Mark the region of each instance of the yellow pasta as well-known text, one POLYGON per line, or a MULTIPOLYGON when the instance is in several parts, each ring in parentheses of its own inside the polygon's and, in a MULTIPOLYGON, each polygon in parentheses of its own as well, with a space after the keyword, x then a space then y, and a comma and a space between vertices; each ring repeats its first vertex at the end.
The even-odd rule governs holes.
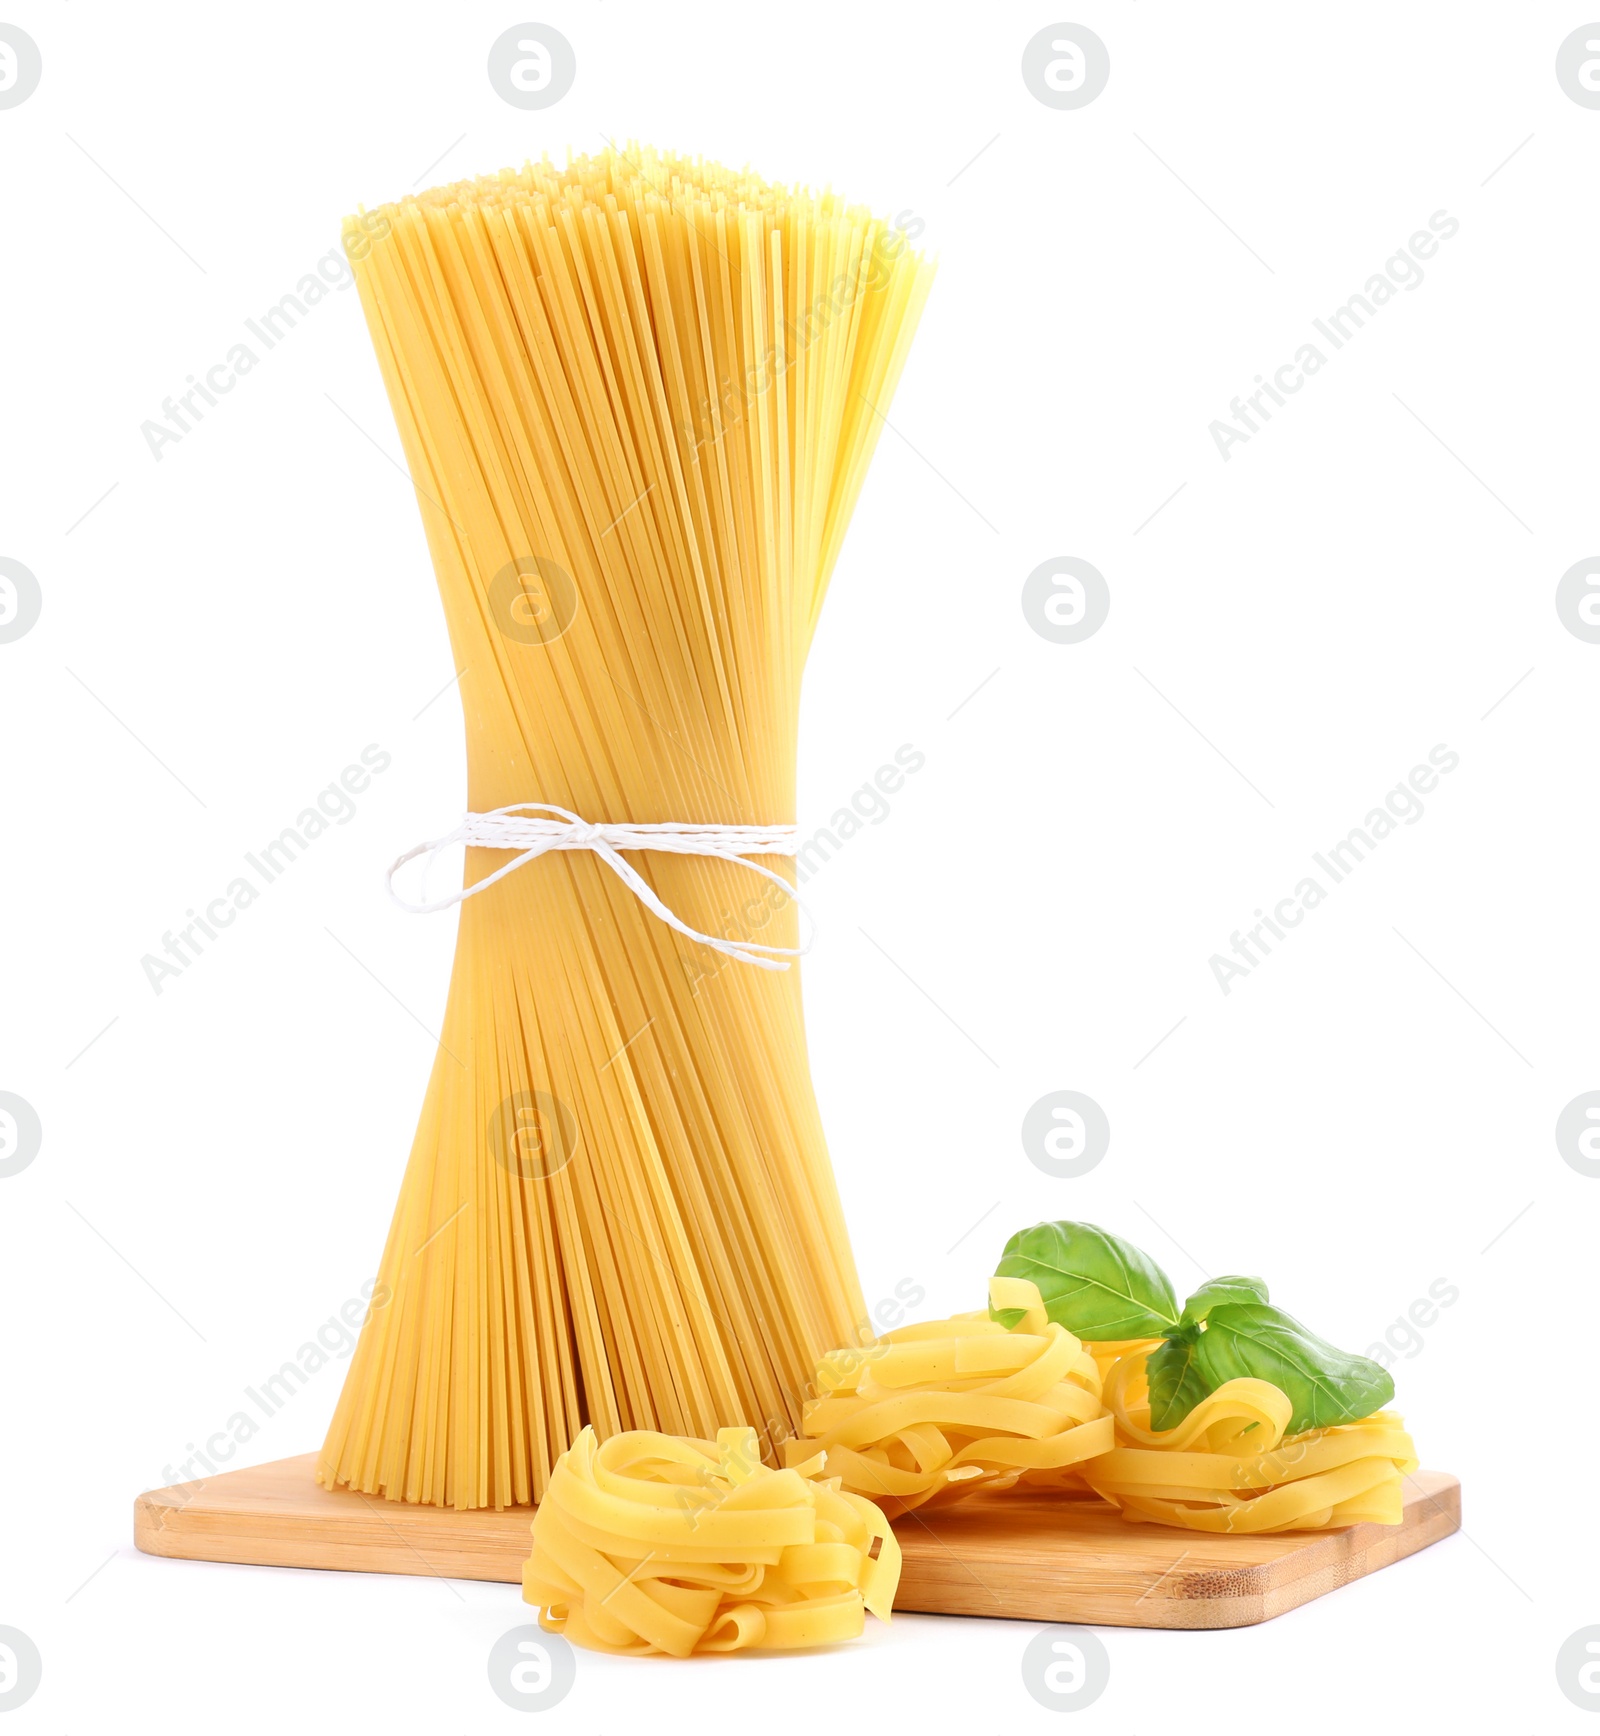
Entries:
POLYGON ((817 1396, 806 1405, 803 1437, 784 1445, 792 1464, 820 1451, 843 1486, 879 1501, 891 1517, 984 1491, 1043 1486, 1111 1501, 1129 1522, 1154 1521, 1192 1530, 1244 1533, 1326 1528, 1362 1522, 1401 1523, 1404 1475, 1418 1468, 1414 1448, 1400 1418, 1388 1413, 1286 1437, 1292 1402, 1277 1386, 1255 1378, 1230 1380, 1202 1401, 1177 1429, 1150 1430, 1144 1363, 1160 1339, 1085 1344, 1048 1319, 1038 1289, 1029 1280, 997 1277, 990 1281, 991 1306, 1025 1310, 1014 1331, 1004 1330, 984 1311, 900 1328, 865 1348, 835 1350, 818 1367, 817 1396))
POLYGON ((822 1394, 805 1405, 804 1438, 785 1442, 786 1457, 795 1464, 820 1451, 844 1487, 878 1500, 891 1516, 1019 1484, 1082 1490, 1076 1473, 1113 1445, 1112 1423, 1100 1400, 1100 1375, 1093 1358, 1075 1336, 1046 1319, 1036 1286, 1024 1280, 994 1278, 990 1284, 993 1305, 1029 1310, 1014 1332, 1000 1326, 984 1311, 898 1328, 868 1347, 835 1351, 819 1365, 817 1382, 822 1394))
POLYGON ((881 1510, 820 1476, 821 1454, 787 1470, 764 1467, 754 1428, 722 1428, 715 1443, 640 1431, 618 1434, 602 1444, 588 1427, 557 1464, 533 1523, 534 1547, 523 1574, 524 1598, 540 1607, 540 1625, 586 1647, 618 1653, 687 1655, 758 1648, 793 1649, 830 1644, 860 1635, 866 1609, 888 1621, 900 1572, 900 1549, 881 1510))
POLYGON ((1103 1395, 1116 1431, 1116 1445, 1082 1468, 1085 1482, 1132 1521, 1152 1521, 1198 1531, 1244 1534, 1323 1529, 1366 1521, 1396 1525, 1402 1521, 1403 1476, 1418 1469, 1414 1448, 1400 1416, 1381 1411, 1359 1421, 1284 1435, 1293 1407, 1284 1391, 1263 1379, 1230 1379, 1204 1398, 1175 1429, 1151 1431, 1144 1365, 1151 1343, 1096 1346, 1107 1362, 1103 1395))
MULTIPOLYGON (((595 824, 793 825, 799 683, 832 570, 929 286, 931 268, 883 221, 843 201, 675 155, 628 149, 435 189, 347 221, 344 235, 432 551, 466 721, 468 806, 479 815, 518 803, 555 804, 595 824)), ((657 1429, 702 1438, 753 1417, 799 1426, 801 1395, 822 1352, 854 1337, 866 1315, 807 1067, 798 969, 756 969, 677 935, 588 851, 565 851, 521 866, 464 903, 441 1038, 379 1274, 388 1302, 365 1326, 317 1468, 320 1481, 408 1501, 496 1507, 539 1499, 556 1460, 581 1434, 657 1429)), ((629 862, 693 930, 764 946, 796 946, 795 903, 737 861, 644 850, 629 862)), ((513 859, 508 851, 469 848, 464 879, 474 887, 513 859)), ((751 858, 790 877, 792 859, 751 858)))

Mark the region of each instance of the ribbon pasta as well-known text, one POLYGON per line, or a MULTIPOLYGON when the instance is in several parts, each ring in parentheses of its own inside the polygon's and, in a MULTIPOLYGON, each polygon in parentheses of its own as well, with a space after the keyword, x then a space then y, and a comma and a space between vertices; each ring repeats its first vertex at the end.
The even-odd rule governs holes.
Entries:
POLYGON ((1096 1345, 1104 1361, 1104 1399, 1115 1428, 1116 1444, 1083 1468, 1084 1481, 1132 1522, 1151 1521, 1197 1531, 1240 1534, 1326 1529, 1365 1521, 1393 1525, 1402 1522, 1402 1477, 1418 1468, 1414 1446, 1400 1416, 1383 1411, 1351 1423, 1284 1434, 1293 1409, 1289 1397, 1274 1384, 1250 1377, 1228 1380, 1200 1402, 1177 1428, 1159 1432, 1150 1430, 1145 1358, 1158 1340, 1096 1345))
POLYGON ((1096 1362, 1076 1337, 1047 1319, 1037 1288, 1026 1280, 993 1278, 990 1298, 997 1307, 1021 1306, 1028 1312, 1011 1332, 980 1311, 902 1327, 863 1349, 834 1351, 818 1367, 821 1395, 805 1405, 804 1437, 784 1443, 791 1465, 820 1452, 845 1489, 876 1500, 892 1518, 929 1504, 945 1504, 981 1490, 1001 1490, 1021 1483, 1084 1490, 1076 1475, 1085 1463, 1113 1448, 1112 1421, 1103 1408, 1096 1362))
POLYGON ((1247 1377, 1224 1382, 1171 1431, 1150 1429, 1146 1361, 1159 1339, 1086 1344, 1048 1318, 1037 1288, 1025 1279, 993 1278, 991 1304, 1023 1313, 1010 1331, 982 1311, 901 1327, 865 1348, 835 1350, 818 1365, 819 1395, 805 1404, 804 1437, 784 1442, 785 1470, 763 1465, 755 1428, 721 1428, 715 1442, 636 1430, 601 1441, 588 1426, 558 1461, 533 1522, 533 1551, 523 1570, 524 1599, 540 1607, 540 1625, 589 1648, 619 1653, 672 1655, 823 1646, 861 1635, 865 1610, 890 1618, 902 1557, 888 1519, 981 1492, 1040 1486, 1108 1501, 1125 1519, 1212 1533, 1254 1534, 1402 1521, 1402 1478, 1419 1464, 1401 1418, 1391 1412, 1287 1436, 1293 1404, 1277 1385, 1247 1377))
POLYGON ((532 1524, 534 1547, 523 1573, 524 1599, 540 1607, 540 1625, 586 1647, 615 1653, 688 1655, 756 1648, 793 1649, 831 1644, 862 1634, 865 1608, 889 1620, 900 1571, 900 1549, 883 1514, 870 1502, 821 1477, 821 1455, 781 1471, 762 1465, 754 1428, 721 1428, 716 1443, 643 1431, 626 1431, 601 1443, 587 1426, 557 1464, 532 1524))
POLYGON ((1048 1319, 1038 1288, 1028 1280, 996 1277, 989 1286, 992 1306, 1024 1311, 1012 1331, 980 1312, 899 1328, 865 1349, 833 1351, 817 1369, 821 1395, 805 1406, 804 1438, 785 1443, 791 1464, 820 1451, 844 1488, 877 1500, 891 1517, 985 1491, 1046 1485, 1067 1493, 1099 1495, 1131 1522, 1156 1522, 1194 1531, 1247 1534, 1402 1521, 1404 1475, 1418 1468, 1414 1447, 1401 1418, 1385 1411, 1350 1423, 1286 1435, 1293 1404, 1279 1387, 1258 1379, 1231 1379, 1208 1396, 1173 1430, 1150 1429, 1145 1360, 1161 1339, 1084 1343, 1048 1319))

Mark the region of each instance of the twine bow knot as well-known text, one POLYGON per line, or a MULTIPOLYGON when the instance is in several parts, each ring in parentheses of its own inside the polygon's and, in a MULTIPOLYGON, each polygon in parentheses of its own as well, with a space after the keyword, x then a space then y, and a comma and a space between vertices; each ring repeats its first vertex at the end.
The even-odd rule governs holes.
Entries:
POLYGON ((460 903, 550 851, 589 850, 601 859, 657 917, 687 938, 763 970, 788 970, 787 960, 805 954, 812 941, 794 949, 715 936, 692 928, 671 911, 619 852, 645 850, 712 857, 742 865, 770 881, 798 903, 793 887, 781 875, 750 858, 761 855, 796 856, 799 836, 794 826, 736 826, 666 823, 595 823, 553 804, 520 803, 481 814, 468 813, 452 832, 413 847, 393 862, 385 879, 391 899, 410 914, 432 913, 460 903), (439 852, 456 845, 519 852, 515 857, 487 876, 443 899, 426 902, 426 876, 439 852), (395 890, 393 878, 402 865, 423 856, 423 903, 407 903, 395 890))

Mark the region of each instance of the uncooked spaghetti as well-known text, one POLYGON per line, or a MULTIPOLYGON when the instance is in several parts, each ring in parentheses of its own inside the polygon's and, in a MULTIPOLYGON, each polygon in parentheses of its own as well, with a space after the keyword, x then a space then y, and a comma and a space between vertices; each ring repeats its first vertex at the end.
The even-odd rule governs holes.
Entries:
MULTIPOLYGON (((346 243, 420 503, 460 678, 473 812, 544 802, 603 825, 792 826, 800 678, 831 573, 932 275, 884 222, 840 200, 655 151, 611 152, 433 190, 347 222, 346 243)), ((712 1439, 719 1427, 763 1419, 799 1425, 800 1396, 822 1352, 860 1338, 865 1312, 808 1074, 797 970, 754 969, 675 934, 591 853, 573 850, 532 861, 464 903, 441 1040, 379 1276, 393 1298, 365 1327, 320 1462, 320 1480, 410 1501, 493 1507, 539 1498, 555 1461, 591 1423, 602 1438, 635 1428, 712 1439)), ((796 945, 794 903, 737 862, 644 852, 631 863, 692 929, 775 948, 796 945)), ((470 848, 467 885, 505 865, 508 852, 470 848)))

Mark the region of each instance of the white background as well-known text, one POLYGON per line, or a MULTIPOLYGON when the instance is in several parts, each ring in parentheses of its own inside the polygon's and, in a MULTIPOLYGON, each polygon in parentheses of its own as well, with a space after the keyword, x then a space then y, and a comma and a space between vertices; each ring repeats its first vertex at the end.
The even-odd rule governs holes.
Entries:
MULTIPOLYGON (((484 1673, 490 1643, 527 1616, 514 1587, 169 1563, 132 1550, 130 1511, 374 1273, 429 1066, 454 942, 451 918, 407 919, 381 895, 382 866, 463 807, 461 713, 423 536, 355 293, 334 293, 158 463, 139 429, 335 246, 341 214, 438 181, 631 136, 822 183, 921 222, 942 269, 837 575, 806 687, 800 818, 818 826, 906 742, 928 763, 806 891, 823 927, 806 972, 812 1062, 869 1301, 913 1280, 931 1312, 976 1305, 1006 1235, 1038 1217, 1088 1217, 1146 1246, 1184 1292, 1209 1271, 1262 1271, 1282 1304, 1343 1346, 1364 1350, 1440 1278, 1460 1290, 1395 1374, 1424 1462, 1463 1477, 1467 1535, 1263 1627, 1207 1635, 1107 1630, 1111 1685, 1069 1724, 1089 1732, 1488 1723, 1582 1728, 1553 1675, 1559 1642, 1600 1615, 1594 1592, 1592 1257, 1600 1187, 1560 1161, 1554 1118, 1598 1079, 1594 886, 1599 651, 1562 627, 1555 581, 1596 546, 1595 185, 1600 119, 1557 86, 1555 50, 1589 15, 1557 4, 920 6, 404 5, 158 8, 64 1, 5 10, 41 46, 43 83, 0 122, 5 232, 1 551, 38 575, 40 624, 1 651, 0 1080, 43 1119, 39 1160, 0 1184, 0 1621, 34 1637, 46 1677, 15 1729, 512 1728, 484 1673), (372 742, 394 761, 339 825, 157 997, 139 964, 372 742), (1441 742, 1461 765, 1258 969, 1223 994, 1207 964, 1441 742), (1207 428, 1443 209, 1460 232, 1257 436, 1221 460, 1207 428), (1021 82, 1022 45, 1063 15, 1099 32, 1112 57, 1105 94, 1076 113, 1044 108, 1021 82), (1060 1087, 1088 1092, 1110 1115, 1110 1155, 1082 1180, 1048 1179, 1019 1144, 1026 1108, 1060 1087), (489 42, 530 15, 569 37, 577 83, 548 113, 510 109, 486 80, 489 42), (1082 645, 1047 644, 1022 617, 1023 578, 1062 553, 1093 561, 1111 587, 1109 622, 1082 645)), ((829 1656, 642 1663, 585 1654, 552 1730, 682 1726, 1056 1728, 1018 1673, 1031 1625, 904 1617, 829 1656)), ((331 1364, 249 1444, 261 1461, 318 1445, 343 1371, 331 1364)))

